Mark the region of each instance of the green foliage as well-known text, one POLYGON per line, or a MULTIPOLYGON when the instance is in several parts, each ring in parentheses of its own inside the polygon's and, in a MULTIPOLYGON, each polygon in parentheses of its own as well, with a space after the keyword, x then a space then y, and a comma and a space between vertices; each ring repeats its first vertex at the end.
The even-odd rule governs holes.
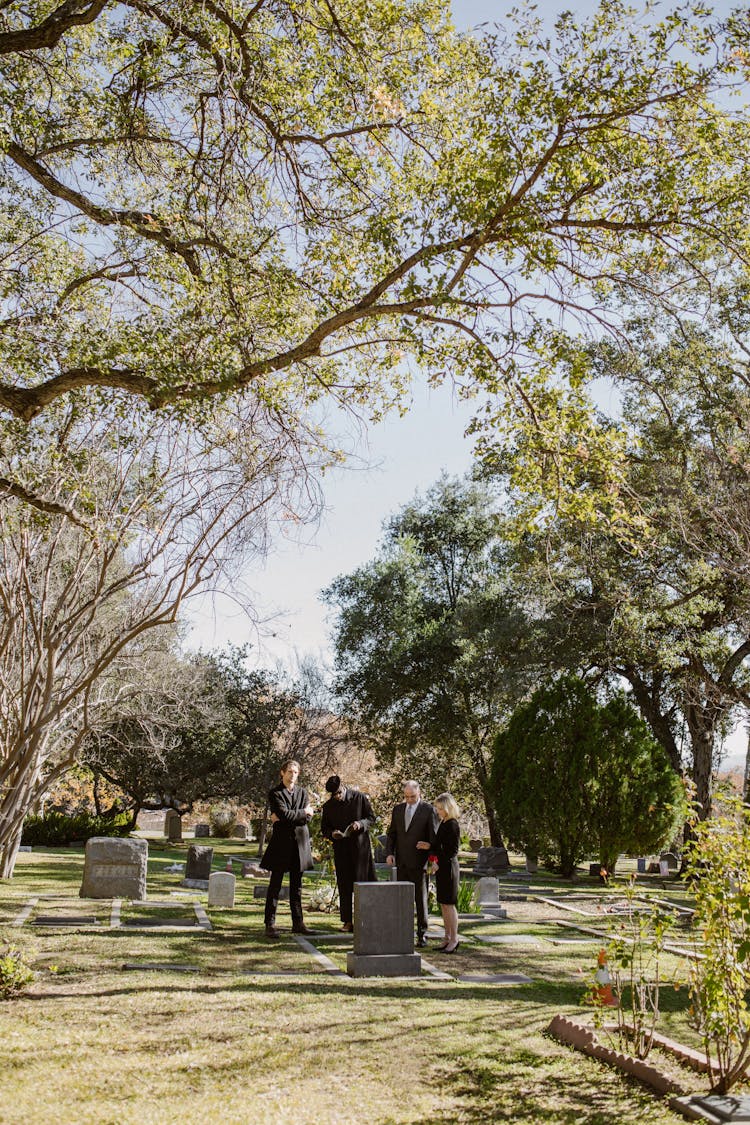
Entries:
POLYGON ((237 806, 228 802, 224 802, 210 806, 209 811, 209 822, 212 835, 221 838, 228 838, 233 836, 237 823, 237 806))
POLYGON ((397 763, 402 775, 416 777, 429 792, 452 791, 465 800, 484 801, 490 743, 509 710, 526 689, 524 653, 528 640, 525 615, 514 599, 505 558, 497 540, 496 501, 490 489, 473 481, 442 478, 426 493, 389 520, 379 558, 351 574, 337 579, 324 595, 340 611, 335 634, 337 688, 348 709, 372 739, 384 763, 397 763))
POLYGON ((92 837, 121 837, 129 835, 131 828, 131 821, 129 815, 124 813, 113 816, 101 816, 82 811, 69 815, 56 811, 51 811, 40 816, 30 815, 25 819, 22 836, 22 844, 36 846, 63 846, 73 843, 84 842, 92 837))
POLYGON ((689 850, 688 872, 695 896, 695 926, 700 942, 701 958, 690 963, 691 1020, 701 1035, 709 1062, 713 1093, 724 1093, 743 1077, 750 1055, 750 1011, 747 1004, 750 991, 750 810, 737 799, 727 799, 720 814, 709 820, 698 821, 695 817, 692 826, 694 837, 689 850))
POLYGON ((602 707, 587 684, 575 677, 565 677, 536 691, 529 702, 517 709, 506 728, 496 738, 491 783, 498 818, 512 845, 523 851, 550 857, 564 875, 573 875, 577 863, 587 853, 597 848, 602 865, 612 872, 620 850, 653 851, 672 838, 685 813, 684 790, 660 746, 623 696, 616 696, 602 707))
POLYGON ((459 913, 479 913, 479 905, 476 900, 476 881, 468 878, 462 878, 459 883, 456 907, 459 913))
POLYGON ((550 665, 559 668, 583 667, 628 680, 639 708, 678 771, 685 759, 693 774, 704 817, 710 814, 715 754, 739 709, 750 705, 749 643, 750 587, 743 577, 750 562, 750 446, 747 356, 750 345, 749 284, 746 273, 725 276, 711 311, 702 321, 675 326, 673 319, 644 306, 628 321, 623 343, 605 342, 583 348, 579 362, 589 365, 591 386, 617 386, 607 410, 605 395, 597 394, 596 424, 621 442, 616 479, 605 479, 586 432, 580 438, 580 469, 563 504, 547 512, 541 529, 537 517, 548 499, 542 488, 513 489, 512 478, 526 458, 539 457, 526 446, 527 435, 520 433, 503 469, 510 487, 509 516, 516 533, 518 583, 545 607, 550 665), (598 516, 590 521, 575 510, 596 503, 598 516), (628 507, 626 521, 612 519, 612 505, 628 507))
MULTIPOLYGON (((376 415, 404 398, 406 355, 437 379, 450 369, 500 395, 498 424, 538 434, 538 458, 527 465, 554 489, 581 457, 569 434, 582 432, 604 474, 620 445, 599 437, 587 404, 559 402, 554 366, 571 348, 556 324, 561 306, 596 328, 612 313, 612 294, 622 289, 676 306, 683 279, 705 278, 710 262, 744 246, 746 127, 726 106, 725 88, 742 80, 744 20, 714 21, 700 1, 636 21, 624 0, 604 0, 588 21, 563 12, 552 29, 529 7, 513 13, 504 27, 460 36, 442 0, 342 0, 333 8, 320 0, 216 6, 177 0, 169 8, 101 5, 65 20, 39 3, 9 5, 2 75, 6 109, 1 239, 7 264, 5 333, 0 342, 0 402, 21 419, 84 384, 140 397, 153 407, 175 402, 186 412, 202 399, 252 387, 264 402, 294 421, 328 392, 376 415)), ((577 390, 581 365, 570 359, 568 382, 577 390)), ((590 513, 597 501, 577 492, 576 507, 590 513)))
POLYGON ((22 952, 8 946, 0 947, 0 1000, 8 1000, 18 995, 25 990, 35 977, 34 972, 25 961, 22 952))

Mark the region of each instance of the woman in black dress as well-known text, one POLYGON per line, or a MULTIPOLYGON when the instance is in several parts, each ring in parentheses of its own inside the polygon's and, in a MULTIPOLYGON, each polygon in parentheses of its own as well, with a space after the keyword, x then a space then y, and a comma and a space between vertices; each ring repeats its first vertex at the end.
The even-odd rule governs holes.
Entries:
POLYGON ((457 901, 460 875, 458 857, 460 830, 458 820, 459 808, 451 793, 444 793, 435 799, 434 805, 440 821, 431 851, 436 855, 438 863, 435 879, 437 900, 441 907, 445 932, 445 941, 438 951, 453 953, 459 948, 457 901))

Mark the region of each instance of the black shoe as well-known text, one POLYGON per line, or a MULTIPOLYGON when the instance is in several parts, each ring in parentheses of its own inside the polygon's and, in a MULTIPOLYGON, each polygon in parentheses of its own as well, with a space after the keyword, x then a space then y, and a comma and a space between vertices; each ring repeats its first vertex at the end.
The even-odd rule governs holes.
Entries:
POLYGON ((416 947, 427 947, 428 943, 427 939, 426 934, 419 934, 416 941, 416 947))
POLYGON ((265 930, 265 936, 269 938, 277 939, 281 936, 278 930, 272 925, 266 925, 265 930))
POLYGON ((292 933, 298 934, 309 935, 313 933, 304 923, 292 926, 292 933))
POLYGON ((344 922, 341 928, 343 932, 353 933, 353 923, 349 922, 344 922))
POLYGON ((458 940, 456 944, 453 948, 447 948, 442 951, 447 954, 451 954, 456 953, 460 946, 460 942, 458 940))

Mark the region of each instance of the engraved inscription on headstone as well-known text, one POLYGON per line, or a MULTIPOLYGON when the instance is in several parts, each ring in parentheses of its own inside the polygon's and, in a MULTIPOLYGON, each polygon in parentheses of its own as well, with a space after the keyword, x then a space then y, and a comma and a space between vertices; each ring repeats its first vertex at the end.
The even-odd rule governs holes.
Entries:
POLYGON ((148 845, 144 839, 90 838, 86 843, 83 879, 79 897, 98 898, 128 898, 132 900, 142 900, 146 898, 146 884, 148 845))

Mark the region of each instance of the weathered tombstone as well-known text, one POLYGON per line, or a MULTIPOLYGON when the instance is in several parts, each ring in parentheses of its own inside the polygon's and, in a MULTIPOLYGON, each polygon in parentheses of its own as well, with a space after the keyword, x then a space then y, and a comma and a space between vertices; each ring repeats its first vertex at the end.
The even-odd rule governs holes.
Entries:
POLYGON ((480 838, 470 838, 469 842, 469 846, 472 851, 478 852, 483 845, 483 840, 480 838))
POLYGON ((386 862, 387 852, 386 850, 387 836, 383 835, 378 836, 374 851, 374 862, 377 864, 386 862))
POLYGON ((507 918, 507 911, 499 905, 499 884, 497 879, 493 877, 483 877, 478 879, 474 891, 474 901, 479 907, 481 913, 492 915, 499 918, 507 918))
POLYGON ((480 875, 493 875, 499 872, 507 872, 510 867, 507 850, 503 847, 483 847, 479 850, 473 873, 480 875))
POLYGON ((199 823, 195 825, 194 832, 194 838, 203 838, 210 837, 210 825, 207 823, 199 823))
POLYGON ((187 853, 187 858, 183 885, 200 889, 207 889, 213 857, 213 848, 209 846, 197 845, 189 845, 187 853))
POLYGON ((242 823, 238 823, 235 828, 234 835, 236 839, 246 840, 248 837, 248 826, 242 823))
POLYGON ((637 873, 646 873, 647 865, 647 857, 638 857, 636 861, 637 865, 637 873))
POLYGON ((79 895, 84 898, 125 898, 138 901, 146 899, 146 882, 148 851, 147 841, 140 839, 101 838, 93 837, 86 842, 83 879, 79 895))
POLYGON ((679 870, 680 864, 678 857, 674 853, 668 852, 660 854, 660 863, 665 861, 669 872, 676 872, 679 870))
POLYGON ((182 820, 180 814, 175 810, 166 810, 164 821, 164 835, 170 841, 182 841, 182 820))
POLYGON ((347 956, 347 970, 352 977, 380 976, 419 976, 421 972, 421 958, 414 950, 414 884, 410 882, 362 882, 354 884, 354 949, 347 956))
POLYGON ((233 908, 235 904, 235 876, 227 872, 213 872, 208 878, 208 907, 214 907, 233 908))

